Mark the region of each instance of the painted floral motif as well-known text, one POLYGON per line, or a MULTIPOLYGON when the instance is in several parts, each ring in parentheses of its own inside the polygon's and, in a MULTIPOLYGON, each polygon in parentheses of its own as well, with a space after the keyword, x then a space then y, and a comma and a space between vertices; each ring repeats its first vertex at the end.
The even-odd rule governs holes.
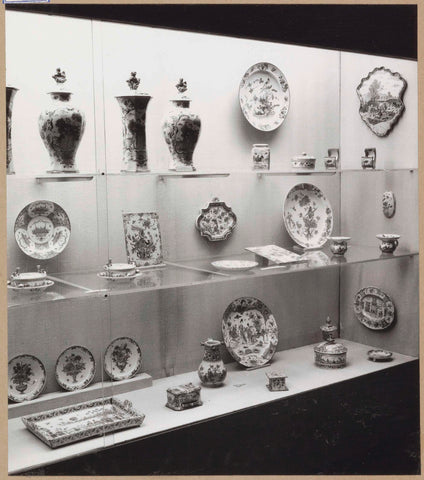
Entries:
POLYGON ((270 63, 263 62, 254 65, 247 70, 242 79, 239 89, 239 98, 242 111, 244 115, 251 125, 260 130, 265 131, 270 131, 279 127, 286 117, 288 112, 290 95, 287 80, 279 69, 270 63))
POLYGON ((7 151, 6 160, 7 174, 14 174, 13 157, 11 136, 12 138, 12 117, 13 101, 15 96, 18 89, 13 87, 6 87, 6 129, 7 151))
POLYGON ((122 402, 113 398, 105 398, 78 404, 68 407, 60 408, 21 418, 23 422, 29 431, 35 435, 51 448, 59 447, 95 436, 100 436, 111 432, 141 425, 146 415, 139 413, 133 409, 131 403, 127 400, 122 402))
POLYGON ((181 78, 179 82, 176 86, 179 92, 179 97, 175 100, 171 100, 173 107, 163 121, 162 129, 164 137, 172 157, 173 164, 170 170, 195 170, 193 163, 193 153, 200 134, 201 122, 199 116, 190 110, 190 99, 183 95, 187 87, 187 83, 181 78))
POLYGON ((123 154, 123 166, 122 171, 148 171, 148 162, 146 146, 146 133, 145 129, 146 121, 146 112, 148 104, 152 97, 147 94, 141 94, 136 92, 140 82, 140 79, 136 77, 136 72, 131 72, 131 77, 126 81, 133 94, 115 97, 121 109, 122 116, 123 154))
POLYGON ((394 73, 383 67, 379 67, 370 72, 367 77, 363 78, 356 90, 360 101, 360 105, 359 112, 362 119, 375 135, 382 137, 387 136, 394 127, 402 115, 405 109, 403 101, 403 96, 407 86, 407 82, 402 77, 399 73, 394 73))
POLYGON ((319 248, 324 245, 328 238, 331 234, 333 226, 333 216, 331 207, 328 201, 322 192, 316 186, 309 184, 298 184, 290 190, 285 200, 283 217, 286 228, 291 238, 304 248, 319 248))
POLYGON ((227 308, 223 315, 222 330, 225 344, 229 352, 237 362, 247 367, 260 366, 268 363, 274 354, 278 343, 278 328, 274 317, 266 305, 258 299, 251 297, 243 297, 233 301, 227 308))
POLYGON ((368 328, 374 330, 383 330, 391 326, 395 319, 395 308, 392 301, 388 295, 377 287, 365 287, 358 292, 355 296, 354 303, 354 311, 359 321, 368 328))
POLYGON ((20 355, 10 360, 8 366, 8 376, 9 384, 8 395, 9 399, 15 402, 20 402, 34 399, 34 398, 38 397, 44 388, 46 381, 46 373, 43 364, 35 357, 31 355, 20 355))
POLYGON ((90 351, 84 347, 80 346, 73 346, 66 349, 57 359, 55 372, 57 381, 60 386, 66 390, 71 391, 84 388, 90 384, 94 377, 95 371, 95 363, 94 358, 90 351))
POLYGON ((392 218, 394 216, 396 209, 396 202, 394 193, 391 191, 387 191, 383 193, 382 206, 384 215, 388 218, 392 218))
POLYGON ((134 263, 138 266, 148 266, 162 264, 162 248, 158 214, 154 212, 148 213, 129 213, 123 214, 124 233, 125 237, 127 256, 129 263, 134 263))
POLYGON ((227 239, 231 234, 235 227, 237 222, 237 218, 231 208, 217 198, 214 198, 205 209, 201 209, 201 213, 196 220, 196 227, 202 236, 206 237, 210 241, 221 241, 227 239))
POLYGON ((26 206, 19 214, 15 222, 14 230, 15 238, 19 246, 24 253, 33 258, 46 260, 54 257, 63 251, 69 242, 71 230, 70 221, 65 211, 58 204, 48 201, 36 201, 26 206))
POLYGON ((137 374, 141 367, 142 357, 139 345, 132 339, 128 337, 121 337, 112 341, 106 349, 104 360, 105 370, 109 377, 113 380, 120 380, 130 378, 137 374))

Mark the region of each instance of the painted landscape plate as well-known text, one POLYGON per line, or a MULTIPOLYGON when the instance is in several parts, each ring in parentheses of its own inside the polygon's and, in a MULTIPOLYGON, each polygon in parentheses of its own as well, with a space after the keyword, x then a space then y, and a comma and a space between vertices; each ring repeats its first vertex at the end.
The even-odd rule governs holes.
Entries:
POLYGON ((39 396, 46 384, 46 372, 43 364, 39 359, 31 355, 18 355, 10 360, 8 364, 8 398, 14 402, 21 402, 31 400, 39 396))
POLYGON ((56 364, 55 373, 57 382, 64 390, 72 391, 85 388, 92 382, 95 374, 95 361, 93 356, 89 350, 82 346, 71 346, 62 352, 58 358, 56 364))
POLYGON ((395 318, 395 308, 392 301, 388 295, 377 287, 370 286, 370 287, 361 288, 355 296, 354 303, 354 311, 358 320, 366 327, 373 330, 383 330, 391 326, 395 318))
POLYGON ((128 400, 120 401, 110 397, 95 400, 55 409, 21 418, 27 429, 51 448, 55 448, 96 436, 101 436, 107 433, 127 428, 140 426, 145 418, 145 414, 140 414, 132 408, 132 404, 128 400))
POLYGON ((210 264, 219 270, 228 271, 247 271, 257 266, 258 266, 258 262, 253 261, 235 260, 224 260, 220 261, 216 261, 212 262, 210 264))
POLYGON ((286 229, 292 239, 302 247, 307 249, 318 248, 323 246, 332 232, 333 226, 333 213, 330 203, 320 189, 312 184, 303 183, 297 185, 290 190, 287 195, 284 204, 283 218, 286 229))
POLYGON ((251 297, 243 297, 235 300, 228 306, 223 315, 222 328, 224 342, 229 352, 237 362, 246 367, 253 367, 265 365, 270 361, 276 350, 278 342, 278 328, 274 317, 272 313, 266 305, 258 299, 251 297))
POLYGON ((104 357, 104 367, 107 374, 112 380, 119 380, 128 379, 134 377, 141 368, 142 362, 142 355, 139 345, 132 339, 128 337, 121 337, 113 340, 107 348, 104 357))
POLYGON ((57 204, 53 202, 43 200, 30 203, 19 213, 15 222, 14 231, 15 238, 18 245, 24 253, 32 258, 46 260, 54 257, 61 253, 66 247, 69 241, 71 232, 71 227, 69 219, 65 211, 57 204))
POLYGON ((282 72, 274 65, 266 62, 262 62, 254 65, 249 68, 244 75, 241 81, 239 89, 239 99, 241 108, 244 115, 251 125, 257 129, 263 131, 271 131, 276 129, 282 124, 286 117, 288 112, 290 100, 290 96, 288 84, 286 79, 282 72))

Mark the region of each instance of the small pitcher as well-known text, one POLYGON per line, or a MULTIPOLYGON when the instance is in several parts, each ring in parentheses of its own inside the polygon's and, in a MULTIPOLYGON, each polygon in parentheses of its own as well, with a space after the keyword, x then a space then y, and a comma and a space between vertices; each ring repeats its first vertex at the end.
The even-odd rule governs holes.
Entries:
POLYGON ((223 343, 223 342, 211 339, 208 339, 200 344, 205 347, 204 355, 203 359, 198 368, 198 374, 202 384, 208 387, 217 387, 222 385, 227 375, 227 371, 223 362, 219 348, 223 343))

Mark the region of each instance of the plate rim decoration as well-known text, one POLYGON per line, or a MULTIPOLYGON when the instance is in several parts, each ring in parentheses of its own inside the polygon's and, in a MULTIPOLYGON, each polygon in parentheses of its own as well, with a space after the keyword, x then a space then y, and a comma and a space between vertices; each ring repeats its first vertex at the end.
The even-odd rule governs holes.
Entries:
POLYGON ((286 77, 280 69, 270 62, 261 61, 254 64, 249 67, 244 74, 240 82, 238 95, 239 99, 240 107, 244 116, 249 123, 251 125, 258 130, 263 131, 273 131, 282 125, 288 114, 290 106, 290 90, 286 77), (274 121, 274 124, 269 126, 269 128, 265 128, 265 125, 269 125, 269 123, 263 125, 264 122, 253 122, 251 119, 251 115, 249 115, 244 107, 243 91, 248 80, 251 75, 258 72, 274 77, 280 88, 279 96, 281 97, 281 104, 278 115, 277 113, 278 120, 274 121), (283 97, 287 95, 287 100, 283 97))
MULTIPOLYGON (((353 306, 355 315, 359 322, 367 328, 378 331, 385 330, 389 328, 393 325, 395 318, 395 307, 394 303, 388 294, 379 288, 374 286, 369 286, 361 288, 355 295, 354 298, 354 304, 353 306), (369 324, 364 318, 363 311, 361 306, 361 302, 364 297, 369 295, 376 296, 387 303, 389 310, 385 317, 389 319, 385 321, 389 325, 378 326, 374 326, 369 324)), ((381 318, 380 323, 383 321, 381 318)))
POLYGON ((278 326, 274 316, 272 312, 263 301, 255 297, 251 296, 242 296, 244 297, 239 297, 230 302, 226 308, 223 315, 222 320, 221 328, 225 345, 227 349, 230 354, 234 359, 238 363, 243 366, 248 368, 253 367, 258 367, 263 366, 268 364, 276 352, 276 350, 278 343, 278 326), (236 354, 231 347, 226 341, 226 337, 225 333, 227 328, 226 324, 227 320, 229 314, 233 308, 232 306, 237 302, 239 303, 244 300, 250 301, 253 300, 269 312, 268 320, 273 321, 275 327, 276 333, 276 342, 274 346, 272 343, 270 343, 269 354, 265 357, 262 356, 257 358, 262 358, 263 361, 253 365, 249 362, 243 361, 243 358, 236 354))
POLYGON ((258 262, 254 261, 246 260, 217 260, 219 261, 215 261, 211 262, 211 265, 219 270, 228 271, 235 271, 233 272, 240 271, 247 271, 252 269, 258 266, 258 262), (221 265, 224 263, 228 263, 228 262, 236 264, 239 263, 245 263, 249 264, 249 266, 241 267, 226 267, 221 265), (220 265, 217 264, 222 264, 220 265))
MULTIPOLYGON (((53 258, 62 253, 66 248, 69 242, 71 234, 71 223, 69 217, 64 208, 57 203, 53 201, 49 200, 34 200, 23 207, 19 212, 15 220, 14 227, 14 237, 17 244, 21 251, 26 255, 32 258, 39 260, 48 260, 53 258), (54 206, 52 211, 49 215, 58 210, 64 217, 66 221, 67 225, 61 225, 68 230, 68 235, 66 241, 60 251, 55 252, 51 252, 46 256, 42 256, 34 254, 36 253, 31 254, 24 250, 21 245, 17 238, 17 231, 24 229, 17 227, 21 217, 23 217, 27 214, 29 207, 38 203, 42 203, 51 204, 54 206)), ((28 225, 24 228, 27 232, 28 225)), ((43 217, 48 218, 48 215, 43 217)), ((37 216, 33 217, 36 218, 37 216)))
POLYGON ((93 381, 96 371, 96 363, 93 355, 89 349, 83 346, 79 345, 71 345, 62 351, 58 357, 55 364, 55 377, 56 381, 60 387, 67 391, 72 391, 81 390, 85 388, 93 381), (66 383, 59 379, 58 371, 59 361, 67 351, 73 349, 77 349, 77 348, 81 349, 87 353, 92 365, 87 377, 82 383, 82 385, 73 386, 66 383))
POLYGON ((283 221, 287 232, 293 241, 294 241, 299 245, 307 250, 318 249, 325 245, 332 232, 334 225, 334 217, 333 210, 329 201, 321 189, 313 184, 304 182, 295 185, 289 190, 284 199, 283 212, 283 221), (308 190, 321 195, 320 201, 324 202, 329 210, 327 217, 330 220, 329 235, 322 235, 322 241, 312 243, 310 242, 306 242, 293 233, 286 218, 289 206, 287 205, 289 197, 297 190, 308 190))
POLYGON ((237 224, 237 216, 229 205, 227 205, 225 201, 221 201, 218 197, 214 197, 208 204, 205 208, 201 208, 200 214, 196 217, 195 225, 201 236, 212 242, 224 241, 231 235, 235 228, 237 224), (234 222, 232 226, 228 228, 224 234, 218 238, 205 229, 201 228, 201 221, 204 216, 214 207, 221 207, 232 217, 234 222))
POLYGON ((133 378, 140 371, 142 367, 142 354, 141 349, 137 341, 130 337, 125 336, 121 336, 112 340, 108 345, 106 349, 103 357, 104 361, 104 369, 109 378, 115 381, 119 381, 121 380, 133 378), (123 341, 121 340, 126 340, 133 344, 136 348, 137 354, 137 363, 136 368, 131 370, 131 374, 123 377, 114 375, 113 372, 108 370, 107 365, 108 365, 106 359, 109 351, 114 343, 118 341, 123 341))
POLYGON ((46 385, 47 381, 46 371, 43 363, 36 356, 29 354, 19 354, 11 358, 8 362, 8 371, 10 364, 14 361, 22 357, 26 357, 31 359, 38 363, 40 367, 42 374, 42 383, 31 395, 27 395, 26 398, 19 398, 12 394, 9 387, 10 384, 9 371, 8 372, 8 399, 16 403, 21 403, 25 401, 30 401, 38 397, 43 391, 46 385))

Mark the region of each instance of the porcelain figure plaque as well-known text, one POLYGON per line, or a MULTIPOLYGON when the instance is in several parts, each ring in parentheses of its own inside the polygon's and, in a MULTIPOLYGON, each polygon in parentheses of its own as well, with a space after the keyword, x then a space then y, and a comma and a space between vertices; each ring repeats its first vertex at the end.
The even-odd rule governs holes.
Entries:
POLYGON ((407 86, 407 82, 399 73, 395 73, 383 67, 379 67, 370 72, 367 77, 363 78, 356 90, 360 101, 360 105, 359 112, 362 119, 374 134, 380 137, 384 137, 388 135, 394 127, 402 115, 405 109, 403 101, 403 96, 407 86))
POLYGON ((162 246, 158 214, 155 212, 147 212, 145 213, 123 213, 123 219, 124 231, 127 255, 128 263, 134 263, 139 267, 145 267, 158 265, 163 263, 162 252, 162 246))

